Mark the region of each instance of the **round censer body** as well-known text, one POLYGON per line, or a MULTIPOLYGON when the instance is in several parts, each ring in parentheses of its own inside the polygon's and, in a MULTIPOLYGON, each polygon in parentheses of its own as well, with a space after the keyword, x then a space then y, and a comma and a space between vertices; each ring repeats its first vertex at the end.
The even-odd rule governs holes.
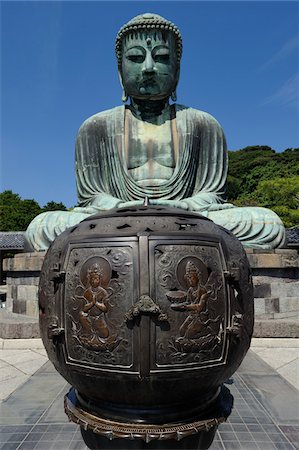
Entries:
POLYGON ((180 210, 149 206, 136 209, 119 209, 93 216, 61 234, 53 243, 46 254, 40 280, 39 295, 40 323, 42 338, 50 359, 58 371, 73 387, 65 399, 65 410, 71 420, 79 424, 86 443, 91 448, 196 448, 200 439, 200 448, 208 448, 219 424, 229 415, 232 405, 231 396, 223 384, 237 369, 249 348, 253 327, 253 291, 249 266, 243 246, 231 233, 202 216, 180 210))

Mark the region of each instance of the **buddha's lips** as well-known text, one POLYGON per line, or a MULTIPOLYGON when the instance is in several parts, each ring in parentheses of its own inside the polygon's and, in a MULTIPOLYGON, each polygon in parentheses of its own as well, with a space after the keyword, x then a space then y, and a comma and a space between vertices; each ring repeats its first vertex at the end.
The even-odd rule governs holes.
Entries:
POLYGON ((146 87, 151 86, 156 84, 156 79, 155 81, 154 77, 150 77, 148 78, 144 78, 141 82, 140 87, 146 87))

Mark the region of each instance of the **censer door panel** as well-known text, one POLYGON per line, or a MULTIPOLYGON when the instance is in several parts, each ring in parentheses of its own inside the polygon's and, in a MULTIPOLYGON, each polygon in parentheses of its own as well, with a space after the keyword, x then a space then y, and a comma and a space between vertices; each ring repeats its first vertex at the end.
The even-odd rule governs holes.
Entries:
POLYGON ((151 371, 158 371, 178 368, 189 369, 225 364, 228 342, 226 331, 229 314, 229 295, 223 274, 226 268, 220 243, 191 240, 176 240, 150 242, 149 249, 151 292, 151 296, 167 316, 167 323, 159 324, 152 323, 151 334, 156 337, 150 341, 155 344, 151 346, 151 371))
POLYGON ((100 244, 77 245, 70 249, 66 264, 65 303, 66 354, 67 364, 77 365, 106 370, 110 368, 134 371, 134 350, 138 345, 138 336, 135 330, 125 325, 125 316, 129 308, 135 303, 138 296, 138 284, 136 278, 138 271, 138 249, 137 242, 128 244, 107 242, 100 244))

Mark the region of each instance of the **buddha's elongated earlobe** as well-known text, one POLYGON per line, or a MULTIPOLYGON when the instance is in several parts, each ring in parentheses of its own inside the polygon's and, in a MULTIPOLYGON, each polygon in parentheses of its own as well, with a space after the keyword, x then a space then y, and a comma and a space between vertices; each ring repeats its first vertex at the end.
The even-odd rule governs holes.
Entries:
POLYGON ((125 102, 128 100, 128 95, 125 89, 122 78, 121 70, 119 68, 118 73, 120 82, 122 90, 122 101, 125 102))
POLYGON ((180 71, 180 66, 178 66, 176 73, 176 83, 174 89, 171 94, 171 98, 173 102, 177 101, 177 95, 176 91, 177 85, 179 81, 180 71))
POLYGON ((125 102, 128 100, 128 96, 126 92, 124 87, 123 86, 122 93, 122 101, 125 102))

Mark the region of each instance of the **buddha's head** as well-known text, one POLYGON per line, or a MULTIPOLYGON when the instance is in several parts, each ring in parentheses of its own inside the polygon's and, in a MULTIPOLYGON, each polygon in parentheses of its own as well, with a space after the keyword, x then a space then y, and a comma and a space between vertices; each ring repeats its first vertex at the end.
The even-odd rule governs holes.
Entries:
POLYGON ((115 47, 120 79, 123 89, 123 100, 126 101, 128 96, 134 99, 149 100, 160 100, 169 98, 170 96, 175 100, 175 92, 179 77, 180 61, 182 53, 182 41, 180 33, 177 27, 172 23, 160 16, 155 14, 147 13, 135 17, 121 28, 117 36, 115 47))
POLYGON ((99 265, 98 264, 94 264, 87 272, 87 278, 90 285, 94 288, 100 286, 103 273, 99 265))
POLYGON ((191 262, 193 261, 188 261, 186 265, 186 272, 184 277, 187 282, 191 287, 195 287, 198 285, 201 275, 201 273, 198 268, 191 262))

